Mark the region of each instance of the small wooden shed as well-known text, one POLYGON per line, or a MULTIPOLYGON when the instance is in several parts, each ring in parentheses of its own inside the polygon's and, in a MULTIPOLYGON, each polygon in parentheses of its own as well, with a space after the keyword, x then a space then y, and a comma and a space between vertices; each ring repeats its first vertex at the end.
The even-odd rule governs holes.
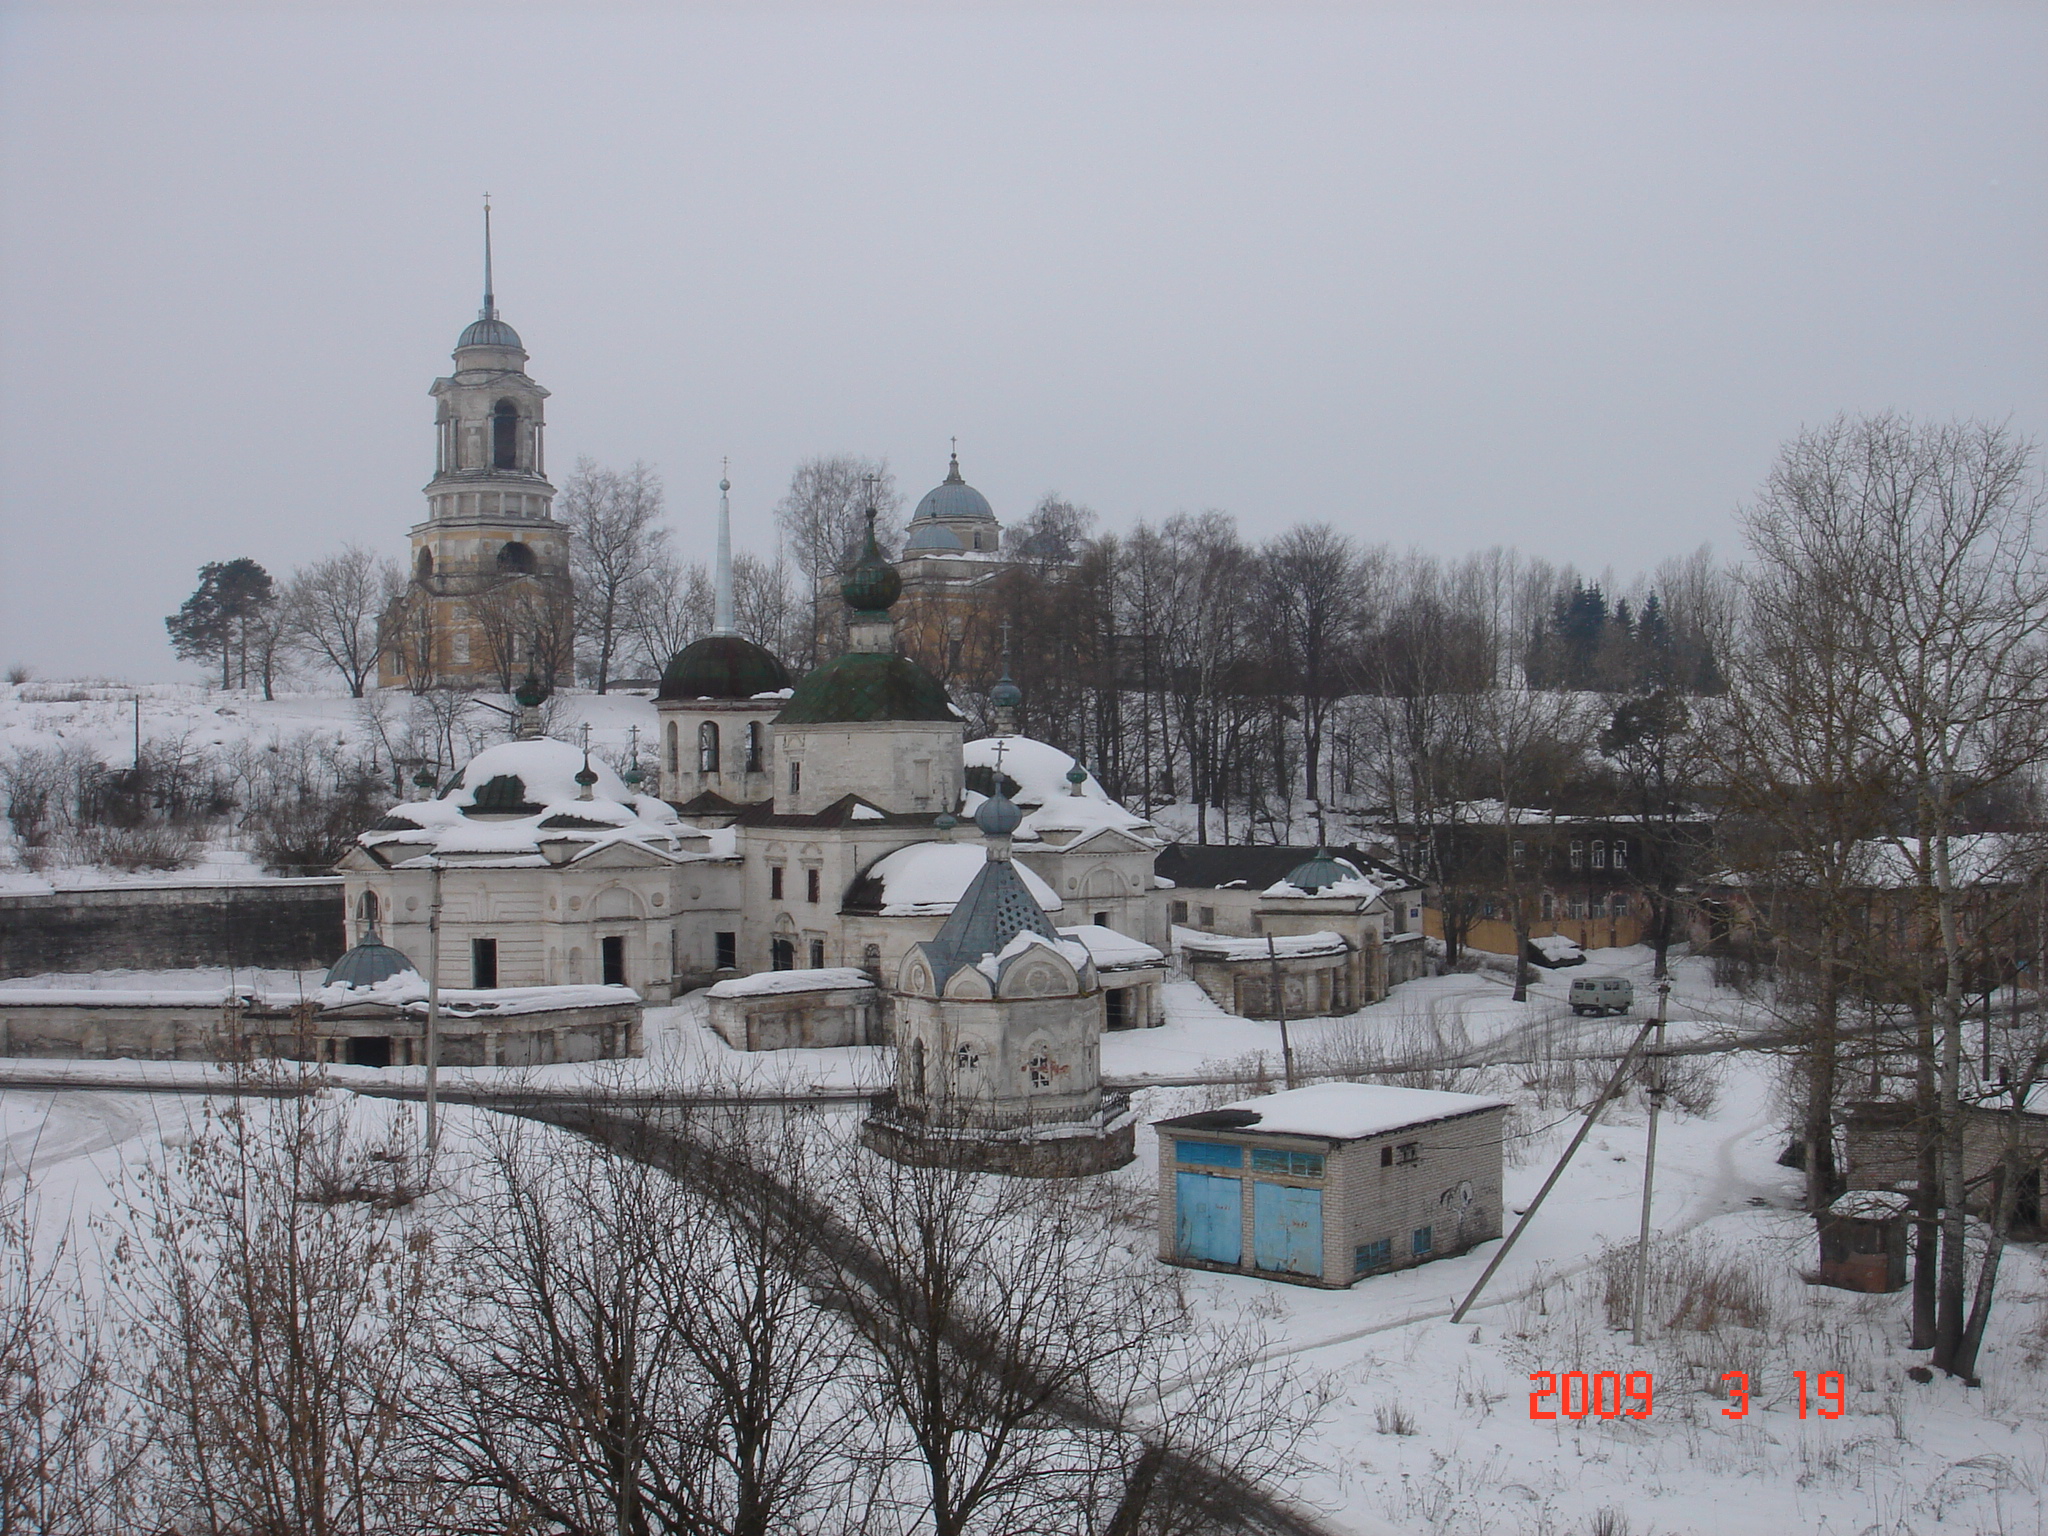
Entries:
POLYGON ((1871 1293, 1898 1291, 1908 1285, 1908 1231, 1911 1220, 1911 1197, 1899 1192, 1852 1190, 1843 1194, 1817 1219, 1820 1247, 1819 1281, 1826 1286, 1871 1293))
POLYGON ((1504 1099, 1370 1084, 1334 1083, 1300 1088, 1154 1123, 1160 1154, 1159 1253, 1166 1262, 1333 1288, 1347 1286, 1364 1276, 1451 1256, 1501 1235, 1504 1099))

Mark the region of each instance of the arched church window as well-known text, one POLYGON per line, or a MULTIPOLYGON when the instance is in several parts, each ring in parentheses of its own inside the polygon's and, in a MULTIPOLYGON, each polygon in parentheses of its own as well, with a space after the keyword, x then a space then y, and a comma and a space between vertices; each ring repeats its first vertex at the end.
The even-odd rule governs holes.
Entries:
POLYGON ((416 563, 416 573, 418 580, 424 583, 432 579, 434 568, 434 560, 431 550, 422 548, 418 555, 416 563))
POLYGON ((911 1050, 911 1075, 914 1095, 921 1098, 926 1095, 926 1055, 924 1041, 920 1038, 913 1040, 911 1050))
POLYGON ((1053 1063, 1048 1051, 1041 1046, 1030 1058, 1027 1065, 1030 1086, 1035 1089, 1049 1088, 1053 1082, 1053 1063))
POLYGON ((492 466, 498 469, 517 469, 517 445, 518 411, 516 403, 509 399, 501 399, 494 408, 492 415, 492 466))
POLYGON ((676 723, 672 722, 667 727, 667 743, 666 758, 667 772, 671 775, 679 774, 679 729, 676 723))
POLYGON ((970 1074, 978 1070, 980 1063, 980 1054, 975 1044, 970 1041, 963 1041, 957 1047, 955 1057, 956 1072, 960 1074, 970 1074))
POLYGON ((531 546, 515 541, 504 544, 497 553, 496 562, 501 570, 518 574, 531 574, 537 569, 537 561, 531 546))
POLYGON ((761 721, 752 721, 748 723, 746 737, 746 772, 755 773, 764 771, 763 753, 764 741, 764 729, 761 721))
POLYGON ((715 775, 719 773, 720 755, 720 732, 715 722, 705 721, 700 724, 698 738, 699 773, 715 775))
POLYGON ((771 941, 771 968, 777 971, 788 971, 795 969, 795 949, 793 941, 787 938, 779 937, 771 941))
POLYGON ((375 927, 379 919, 379 900, 375 892, 367 889, 360 896, 358 904, 358 917, 366 929, 375 927))
POLYGON ((879 984, 881 967, 881 950, 877 944, 867 944, 863 950, 862 967, 871 980, 879 984))

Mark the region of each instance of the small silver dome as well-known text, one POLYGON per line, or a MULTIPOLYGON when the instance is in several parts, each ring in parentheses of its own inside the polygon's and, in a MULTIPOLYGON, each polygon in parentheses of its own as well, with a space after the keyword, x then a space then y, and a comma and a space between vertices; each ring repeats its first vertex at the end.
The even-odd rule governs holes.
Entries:
POLYGON ((976 824, 986 837, 1007 836, 1014 832, 1022 819, 1022 811, 1009 798, 999 792, 982 803, 975 813, 976 824))
POLYGON ((905 544, 906 554, 924 551, 949 552, 964 550, 965 545, 953 531, 942 524, 934 521, 928 521, 922 526, 914 526, 905 544))
POLYGON ((473 322, 462 332, 457 344, 457 350, 479 346, 503 348, 525 351, 519 335, 509 324, 493 315, 473 322))

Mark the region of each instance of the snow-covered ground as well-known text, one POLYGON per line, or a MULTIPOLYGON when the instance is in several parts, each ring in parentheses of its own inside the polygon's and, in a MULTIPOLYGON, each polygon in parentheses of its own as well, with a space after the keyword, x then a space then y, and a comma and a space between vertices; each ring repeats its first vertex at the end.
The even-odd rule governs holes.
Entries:
MULTIPOLYGON (((1804 1284, 1817 1258, 1812 1222, 1798 1211, 1799 1177, 1775 1162, 1784 1140, 1773 1057, 1740 1051, 1710 1057, 1718 1081, 1704 1112, 1668 1114, 1661 1126, 1654 1215, 1659 1255, 1650 1342, 1636 1349, 1612 1304, 1613 1252, 1634 1241, 1641 1188, 1644 1118, 1628 1100, 1610 1109, 1466 1322, 1448 1318, 1499 1245, 1329 1292, 1207 1272, 1187 1276, 1199 1305, 1259 1319, 1282 1358, 1333 1393, 1309 1450, 1317 1470, 1292 1491, 1338 1531, 1559 1536, 1604 1528, 1613 1532, 2042 1533, 2048 1481, 2048 1271, 2035 1247, 2009 1249, 1980 1389, 1906 1379, 1906 1295, 1865 1297, 1804 1284), (1652 1373, 1650 1417, 1531 1419, 1531 1374, 1652 1373), (1724 1418, 1723 1371, 1748 1371, 1752 1403, 1743 1419, 1724 1418), (1843 1372, 1847 1412, 1820 1418, 1819 1372, 1843 1372), (1702 1319, 1697 1303, 1711 1280, 1722 1314, 1702 1319), (1798 1414, 1798 1370, 1809 1372, 1809 1413, 1798 1414)), ((1303 1070, 1331 1070, 1388 1056, 1432 1055, 1432 1085, 1511 1097, 1506 1181, 1510 1219, 1532 1199, 1605 1066, 1573 1059, 1626 1041, 1628 1021, 1573 1019, 1564 1001, 1572 975, 1629 974, 1648 998, 1646 951, 1593 952, 1586 967, 1537 980, 1529 1002, 1512 1002, 1506 978, 1486 971, 1421 980, 1349 1018, 1296 1021, 1290 1039, 1303 1070)), ((189 1094, 0 1088, 8 1176, 33 1165, 46 1218, 82 1221, 109 1209, 124 1170, 178 1142, 203 1101, 189 1094)), ((650 1013, 644 1062, 448 1071, 449 1082, 674 1086, 843 1095, 883 1086, 893 1070, 886 1049, 733 1053, 705 1027, 700 994, 650 1013)), ((1191 984, 1168 984, 1165 1026, 1106 1038, 1105 1074, 1134 1087, 1143 1122, 1225 1102, 1281 1080, 1279 1026, 1224 1016, 1191 984)), ((1681 965, 1670 1011, 1679 1037, 1733 1036, 1756 1019, 1691 962, 1681 965)), ((110 1082, 205 1080, 211 1069, 194 1064, 33 1063, 4 1064, 110 1082)), ((1153 1137, 1141 1131, 1138 1162, 1114 1175, 1141 1224, 1158 1177, 1153 1137)), ((417 1069, 327 1068, 342 1087, 418 1077, 417 1069)), ((375 1105, 375 1115, 414 1116, 414 1106, 375 1105)), ((1125 1239, 1143 1250, 1150 1230, 1134 1224, 1125 1239)))
MULTIPOLYGON (((177 748, 213 756, 305 746, 375 763, 388 775, 394 754, 409 755, 418 745, 410 695, 386 690, 359 701, 332 690, 282 693, 270 702, 254 691, 212 689, 196 682, 130 685, 110 680, 0 684, 0 761, 25 750, 66 753, 119 770, 133 766, 138 735, 146 753, 177 748)), ((28 870, 4 820, 0 820, 0 893, 31 893, 86 886, 242 881, 267 878, 263 868, 232 834, 200 845, 193 860, 177 870, 131 872, 60 858, 35 871, 28 870)), ((617 767, 629 762, 637 727, 642 764, 652 766, 656 718, 649 690, 605 694, 566 690, 550 703, 549 728, 561 739, 579 740, 586 724, 593 755, 617 767)), ((453 729, 457 762, 508 736, 508 718, 480 704, 469 707, 453 729)))

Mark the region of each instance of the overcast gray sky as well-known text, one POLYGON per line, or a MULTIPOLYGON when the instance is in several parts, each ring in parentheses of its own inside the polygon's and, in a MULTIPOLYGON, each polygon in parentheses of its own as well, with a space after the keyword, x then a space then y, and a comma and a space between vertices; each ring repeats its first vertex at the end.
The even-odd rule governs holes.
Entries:
POLYGON ((1232 7, 455 5, 0 6, 0 661, 139 679, 181 676, 161 628, 205 560, 250 554, 277 574, 352 539, 402 555, 432 459, 430 383, 479 302, 478 194, 496 202, 498 298, 547 388, 554 478, 579 455, 657 465, 684 548, 704 551, 721 455, 731 455, 740 540, 766 547, 769 511, 797 458, 836 449, 889 455, 911 496, 939 478, 955 432, 967 474, 1007 517, 1053 487, 1099 510, 1109 526, 1214 505, 1259 537, 1304 518, 1451 555, 1497 543, 1626 574, 1708 541, 1733 549, 1732 516, 1786 435, 1837 412, 1891 408, 2047 425, 2048 6, 1745 5, 1232 7))

